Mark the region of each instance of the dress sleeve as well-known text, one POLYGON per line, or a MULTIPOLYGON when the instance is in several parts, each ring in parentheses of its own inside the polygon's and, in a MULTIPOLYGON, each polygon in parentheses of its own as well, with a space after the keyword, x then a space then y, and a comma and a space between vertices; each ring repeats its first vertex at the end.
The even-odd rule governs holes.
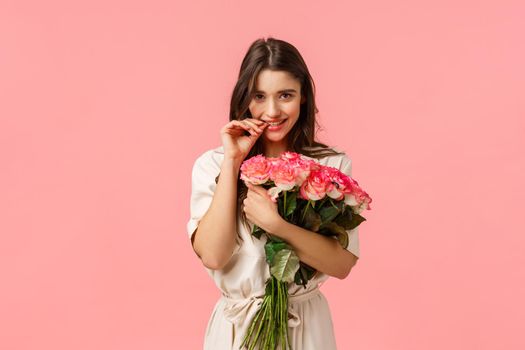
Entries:
POLYGON ((192 240, 195 231, 201 219, 210 207, 216 187, 215 179, 220 170, 217 164, 213 161, 211 151, 207 151, 197 158, 192 168, 191 181, 190 212, 190 217, 186 227, 190 240, 192 240))
MULTIPOLYGON (((359 236, 358 232, 359 230, 359 226, 351 230, 347 230, 348 234, 349 243, 347 249, 349 251, 359 258, 360 254, 359 243, 359 236)), ((344 156, 341 166, 340 171, 349 176, 351 176, 352 168, 352 163, 351 159, 346 156, 344 156)))

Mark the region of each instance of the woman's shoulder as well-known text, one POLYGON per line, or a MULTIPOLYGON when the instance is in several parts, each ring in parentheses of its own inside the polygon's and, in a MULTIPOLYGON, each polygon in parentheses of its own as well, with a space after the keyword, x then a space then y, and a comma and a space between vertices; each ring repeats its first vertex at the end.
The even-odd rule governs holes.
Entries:
POLYGON ((340 169, 347 166, 351 163, 351 159, 347 152, 342 148, 338 146, 331 146, 327 148, 321 147, 314 147, 308 148, 309 151, 313 151, 321 153, 327 153, 318 158, 309 157, 316 160, 323 165, 328 166, 334 167, 340 169), (332 153, 328 154, 329 150, 332 150, 338 153, 332 153))
POLYGON ((194 162, 194 168, 197 168, 214 172, 218 171, 224 157, 224 150, 222 145, 217 147, 216 147, 205 150, 198 154, 194 162))

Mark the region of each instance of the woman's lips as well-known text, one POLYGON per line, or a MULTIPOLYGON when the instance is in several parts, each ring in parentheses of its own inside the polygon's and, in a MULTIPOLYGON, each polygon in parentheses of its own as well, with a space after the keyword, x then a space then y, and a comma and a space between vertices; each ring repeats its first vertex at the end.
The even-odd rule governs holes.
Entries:
POLYGON ((268 127, 266 129, 270 131, 277 131, 281 129, 284 126, 286 119, 283 119, 279 125, 274 126, 269 123, 270 122, 265 121, 267 124, 268 122, 268 127))

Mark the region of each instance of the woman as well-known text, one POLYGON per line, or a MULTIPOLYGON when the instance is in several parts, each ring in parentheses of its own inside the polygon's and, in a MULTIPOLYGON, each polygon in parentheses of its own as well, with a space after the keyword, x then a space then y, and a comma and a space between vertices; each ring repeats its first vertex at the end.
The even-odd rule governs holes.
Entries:
POLYGON ((314 97, 315 87, 305 63, 297 49, 287 42, 269 37, 257 40, 251 45, 242 63, 237 83, 232 93, 229 122, 220 130, 222 146, 208 150, 199 156, 193 166, 192 174, 191 215, 187 228, 195 252, 223 295, 216 304, 207 326, 203 349, 226 350, 239 348, 251 319, 255 314, 264 295, 265 281, 271 277, 264 252, 265 235, 260 240, 250 235, 253 224, 287 241, 295 250, 301 261, 318 270, 317 274, 308 282, 306 289, 293 283, 289 285, 289 340, 293 350, 337 349, 329 306, 319 287, 330 275, 344 280, 359 257, 358 229, 349 230, 349 245, 345 250, 335 239, 317 234, 284 221, 278 214, 277 207, 261 186, 246 187, 239 175, 242 161, 258 154, 276 158, 286 151, 300 153, 325 165, 336 167, 351 176, 351 161, 345 154, 315 140, 316 108, 314 97))

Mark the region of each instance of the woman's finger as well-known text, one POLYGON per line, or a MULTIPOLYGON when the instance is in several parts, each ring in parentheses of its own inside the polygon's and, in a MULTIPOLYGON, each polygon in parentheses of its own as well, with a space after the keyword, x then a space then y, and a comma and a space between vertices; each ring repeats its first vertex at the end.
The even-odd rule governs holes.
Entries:
POLYGON ((259 119, 251 118, 247 118, 243 119, 254 123, 259 126, 261 126, 265 124, 268 124, 263 121, 259 119))
POLYGON ((243 129, 249 132, 253 135, 257 134, 256 133, 250 125, 241 121, 235 120, 234 120, 230 122, 228 128, 243 129))
POLYGON ((249 127, 250 132, 253 131, 255 135, 261 132, 263 131, 259 129, 253 122, 250 122, 246 120, 241 120, 240 122, 249 127))
POLYGON ((252 127, 258 132, 263 132, 262 125, 258 125, 253 119, 247 119, 249 118, 241 120, 241 121, 246 123, 252 127))

